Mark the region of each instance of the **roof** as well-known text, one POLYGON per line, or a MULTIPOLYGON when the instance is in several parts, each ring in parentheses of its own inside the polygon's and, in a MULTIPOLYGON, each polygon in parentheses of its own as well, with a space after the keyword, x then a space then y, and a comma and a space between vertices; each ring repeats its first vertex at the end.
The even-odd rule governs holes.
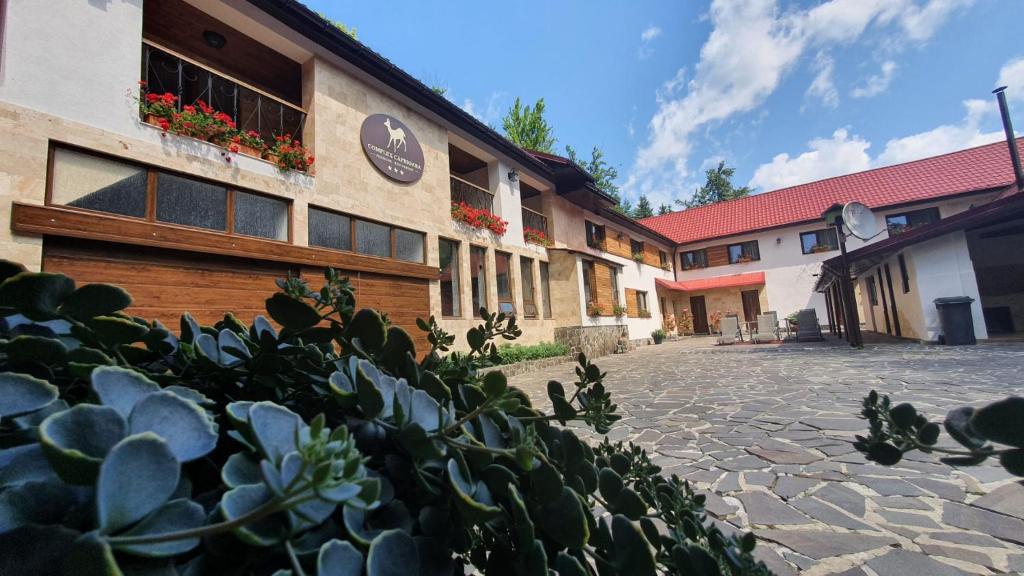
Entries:
POLYGON ((700 291, 719 288, 737 287, 759 285, 763 285, 765 281, 765 272, 753 272, 739 274, 719 276, 707 278, 682 281, 670 281, 658 278, 655 282, 657 286, 670 290, 688 292, 700 291))
MULTIPOLYGON (((999 199, 967 210, 932 223, 920 226, 903 233, 849 252, 846 258, 853 276, 871 268, 883 260, 909 246, 959 230, 966 229, 1024 216, 1024 193, 1016 192, 999 199)), ((842 256, 836 256, 823 262, 822 272, 816 284, 816 290, 821 291, 828 286, 842 273, 842 256)))
POLYGON ((354 66, 449 122, 528 168, 547 178, 551 177, 551 172, 545 164, 462 109, 386 59, 382 56, 340 30, 318 14, 297 0, 247 0, 253 5, 277 20, 338 56, 354 66))
MULTIPOLYGON (((986 145, 910 162, 836 177, 737 199, 644 219, 638 222, 682 244, 818 220, 824 211, 835 204, 858 201, 874 209, 1002 188, 1014 183, 1014 175, 1008 148, 1004 140, 986 145)), ((1018 149, 1024 153, 1024 138, 1017 138, 1018 149)))

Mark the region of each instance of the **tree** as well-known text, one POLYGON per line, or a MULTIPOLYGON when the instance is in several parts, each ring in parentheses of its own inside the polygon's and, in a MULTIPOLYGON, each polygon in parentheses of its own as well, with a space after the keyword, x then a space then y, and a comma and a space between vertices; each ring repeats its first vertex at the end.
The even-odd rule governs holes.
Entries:
POLYGON ((675 202, 685 208, 691 208, 744 197, 748 196, 752 190, 746 186, 735 188, 731 181, 736 168, 726 167, 725 162, 721 161, 716 168, 708 169, 706 173, 706 183, 696 191, 691 199, 685 201, 677 199, 675 202))
POLYGON ((638 219, 647 218, 654 215, 653 209, 646 195, 641 195, 639 198, 638 203, 632 214, 633 218, 638 219))
POLYGON ((661 204, 658 209, 657 212, 658 215, 664 215, 668 214, 672 212, 671 206, 670 206, 666 204, 661 204))
POLYGON ((502 120, 502 124, 506 137, 514 143, 523 148, 546 153, 553 153, 556 140, 553 134, 553 129, 544 117, 545 105, 543 98, 539 99, 533 107, 522 105, 518 96, 514 103, 502 120))
POLYGON ((615 210, 627 216, 631 216, 633 211, 633 207, 631 202, 627 199, 620 199, 619 203, 614 207, 615 210))
POLYGON ((443 97, 446 97, 448 91, 448 87, 437 85, 433 85, 429 88, 436 94, 443 97))
POLYGON ((585 170, 593 177, 598 188, 617 200, 620 199, 618 186, 614 182, 618 175, 617 169, 605 161, 603 151, 595 145, 592 149, 590 161, 586 161, 579 157, 574 148, 568 145, 566 147, 567 157, 585 170))

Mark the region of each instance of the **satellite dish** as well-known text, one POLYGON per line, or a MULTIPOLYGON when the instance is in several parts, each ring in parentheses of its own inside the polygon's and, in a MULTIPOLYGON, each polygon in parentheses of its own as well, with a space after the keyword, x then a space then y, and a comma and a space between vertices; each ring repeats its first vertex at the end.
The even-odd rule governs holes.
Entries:
POLYGON ((879 233, 877 220, 871 210, 866 206, 859 202, 849 202, 843 208, 842 212, 843 222, 852 235, 862 240, 869 240, 879 233))

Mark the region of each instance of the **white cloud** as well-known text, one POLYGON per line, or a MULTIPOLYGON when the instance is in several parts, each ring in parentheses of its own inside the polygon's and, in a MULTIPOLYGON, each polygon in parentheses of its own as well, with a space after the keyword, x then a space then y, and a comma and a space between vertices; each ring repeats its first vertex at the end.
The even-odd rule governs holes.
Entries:
POLYGON ((996 86, 1007 86, 1007 97, 1013 99, 1024 100, 1024 57, 1018 57, 1004 65, 1001 69, 996 86))
POLYGON ((815 59, 814 67, 818 72, 808 89, 806 95, 820 99, 823 105, 829 108, 836 108, 839 103, 839 95, 833 79, 834 69, 834 60, 824 52, 819 52, 815 59))
POLYGON ((503 113, 502 104, 504 99, 507 94, 502 91, 496 91, 491 93, 482 109, 478 109, 477 104, 470 98, 465 98, 461 107, 468 113, 487 125, 494 125, 500 118, 503 113))
POLYGON ((895 74, 897 67, 895 62, 889 60, 882 63, 880 73, 872 76, 868 78, 864 86, 858 86, 851 91, 851 96, 855 98, 871 98, 887 90, 895 74))
POLYGON ((791 158, 786 152, 775 156, 770 163, 762 164, 755 172, 749 184, 764 190, 773 190, 844 174, 866 170, 871 167, 871 159, 867 151, 871 143, 856 135, 850 136, 846 129, 837 129, 830 138, 820 138, 811 140, 808 144, 810 150, 791 158))
POLYGON ((899 138, 890 139, 876 161, 876 165, 889 165, 942 154, 966 148, 978 146, 1000 140, 1004 138, 1002 130, 985 132, 980 128, 983 120, 995 116, 997 109, 994 102, 983 100, 968 100, 963 102, 967 113, 959 123, 939 126, 927 131, 899 138))
POLYGON ((637 57, 640 59, 645 59, 649 57, 655 52, 651 45, 653 41, 662 35, 662 28, 652 25, 642 31, 640 37, 641 42, 637 52, 637 57))
MULTIPOLYGON (((726 119, 756 109, 773 93, 809 50, 826 51, 832 47, 857 41, 871 27, 893 27, 911 40, 920 42, 928 39, 956 8, 969 5, 972 0, 827 0, 810 9, 780 8, 777 0, 713 0, 707 15, 713 29, 702 48, 691 78, 684 86, 679 75, 665 84, 657 93, 658 108, 649 123, 647 143, 639 148, 623 188, 629 198, 664 190, 674 194, 689 176, 688 161, 694 145, 694 135, 700 135, 726 119)), ((829 102, 828 80, 834 69, 824 76, 813 94, 829 102)))

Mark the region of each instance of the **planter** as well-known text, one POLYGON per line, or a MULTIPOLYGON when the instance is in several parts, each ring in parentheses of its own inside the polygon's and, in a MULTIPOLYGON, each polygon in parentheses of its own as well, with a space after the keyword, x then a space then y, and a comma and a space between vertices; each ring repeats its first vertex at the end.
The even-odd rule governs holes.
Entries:
POLYGON ((163 117, 153 114, 145 114, 143 121, 148 124, 159 127, 159 120, 163 117))
POLYGON ((268 152, 262 152, 262 158, 278 166, 280 161, 280 156, 276 154, 268 152))
POLYGON ((652 338, 655 345, 660 345, 664 339, 655 337, 656 338, 652 338))
POLYGON ((238 152, 242 154, 257 158, 261 158, 263 154, 262 150, 254 147, 239 143, 234 145, 237 146, 238 152))

